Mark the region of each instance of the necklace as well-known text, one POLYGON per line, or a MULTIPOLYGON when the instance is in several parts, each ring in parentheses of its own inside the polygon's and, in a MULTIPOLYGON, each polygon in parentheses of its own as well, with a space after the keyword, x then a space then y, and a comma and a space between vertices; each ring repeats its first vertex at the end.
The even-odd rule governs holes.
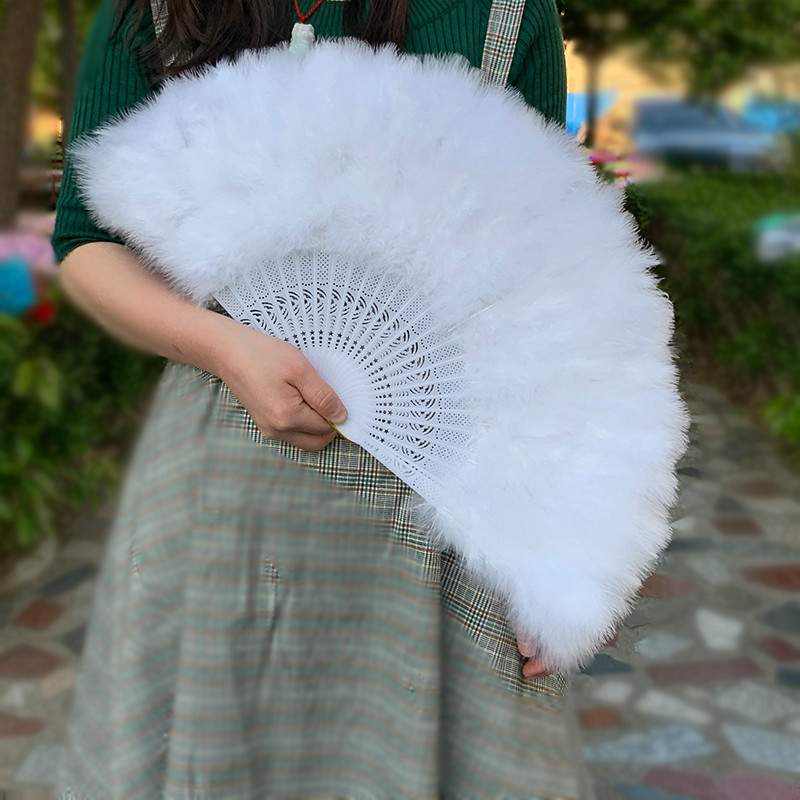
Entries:
POLYGON ((309 11, 304 14, 300 11, 298 0, 294 0, 295 10, 300 21, 294 24, 292 32, 290 44, 290 50, 299 53, 306 52, 313 44, 315 40, 315 34, 313 25, 306 24, 306 20, 318 9, 324 0, 316 0, 309 11))

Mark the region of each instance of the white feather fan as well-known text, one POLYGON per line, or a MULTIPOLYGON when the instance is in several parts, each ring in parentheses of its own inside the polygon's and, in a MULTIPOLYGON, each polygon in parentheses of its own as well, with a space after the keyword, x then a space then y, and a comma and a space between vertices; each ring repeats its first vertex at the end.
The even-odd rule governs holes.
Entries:
MULTIPOLYGON (((470 432, 462 440, 465 457, 439 475, 425 505, 435 542, 455 547, 478 577, 508 598, 509 623, 539 645, 539 656, 553 669, 568 670, 586 662, 631 609, 637 590, 670 537, 669 512, 678 492, 675 465, 687 446, 688 414, 679 394, 671 344, 673 308, 654 277, 655 255, 638 241, 633 220, 621 210, 619 190, 599 182, 585 156, 561 128, 547 123, 515 92, 481 84, 480 73, 458 56, 412 58, 350 40, 322 42, 301 58, 281 46, 169 82, 156 98, 82 142, 73 150, 83 190, 99 223, 120 234, 195 303, 207 304, 215 295, 234 308, 244 275, 269 272, 264 265, 296 260, 366 264, 371 272, 431 302, 438 331, 458 332, 458 358, 471 401, 458 425, 470 432)), ((415 485, 400 463, 386 464, 415 485)), ((336 375, 322 375, 338 390, 336 375)))

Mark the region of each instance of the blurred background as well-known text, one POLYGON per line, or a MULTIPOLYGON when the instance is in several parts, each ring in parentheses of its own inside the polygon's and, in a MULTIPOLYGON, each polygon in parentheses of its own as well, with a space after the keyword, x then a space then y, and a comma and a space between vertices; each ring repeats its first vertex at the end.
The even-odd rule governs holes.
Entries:
MULTIPOLYGON (((674 301, 677 323, 675 346, 693 416, 693 445, 681 470, 682 500, 676 512, 676 540, 663 559, 664 572, 646 583, 637 617, 582 676, 592 680, 577 689, 579 719, 600 798, 797 798, 788 776, 800 774, 800 668, 800 603, 781 594, 800 589, 800 0, 558 0, 566 46, 569 86, 567 126, 604 178, 617 186, 642 233, 662 256, 662 287, 674 301), (687 679, 674 678, 679 652, 699 658, 687 679), (710 676, 705 698, 696 684, 704 668, 710 676), (621 743, 616 751, 602 751, 612 731, 621 743), (685 764, 709 757, 707 770, 685 764), (654 673, 664 660, 674 673, 654 673), (723 706, 737 719, 719 718, 723 706)), ((120 347, 70 308, 62 296, 50 243, 79 58, 98 0, 0 0, 0 604, 0 630, 12 648, 0 656, 0 788, 45 783, 82 645, 82 627, 114 493, 148 395, 163 364, 120 347)))

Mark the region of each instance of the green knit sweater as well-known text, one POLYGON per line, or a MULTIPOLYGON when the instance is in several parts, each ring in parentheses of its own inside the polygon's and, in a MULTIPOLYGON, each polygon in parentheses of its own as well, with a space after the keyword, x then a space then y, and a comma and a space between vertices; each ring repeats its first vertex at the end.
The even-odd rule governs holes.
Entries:
MULTIPOLYGON (((140 30, 135 30, 133 15, 128 16, 117 33, 112 36, 117 0, 103 0, 90 34, 80 71, 71 137, 76 138, 135 105, 157 89, 148 77, 148 71, 141 62, 141 50, 155 35, 151 17, 140 30)), ((566 110, 566 74, 562 36, 554 0, 527 0, 508 81, 522 92, 528 102, 550 119, 564 123, 566 110)), ((410 0, 406 50, 415 53, 460 52, 474 65, 480 66, 491 0, 410 0)), ((59 261, 78 246, 95 241, 121 242, 94 223, 80 197, 68 154, 66 160, 53 240, 56 256, 59 261)), ((342 2, 326 2, 321 5, 311 19, 318 37, 342 36, 342 2)), ((300 0, 301 11, 310 6, 310 0, 300 0)))

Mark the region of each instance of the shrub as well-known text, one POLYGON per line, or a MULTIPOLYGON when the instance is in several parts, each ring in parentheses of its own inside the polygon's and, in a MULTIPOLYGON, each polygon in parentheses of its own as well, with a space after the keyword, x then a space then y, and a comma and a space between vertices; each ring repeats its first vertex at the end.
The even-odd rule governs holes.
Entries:
POLYGON ((118 477, 119 450, 132 436, 145 394, 157 377, 164 360, 146 357, 117 345, 98 327, 75 312, 55 290, 56 316, 49 325, 0 314, 0 415, 4 422, 0 431, 0 553, 28 548, 44 537, 55 536, 57 523, 62 513, 96 501, 113 486, 118 477))
POLYGON ((796 165, 784 174, 689 173, 675 176, 661 183, 630 186, 627 195, 628 208, 637 216, 643 234, 663 256, 663 287, 674 301, 677 324, 687 338, 691 355, 704 357, 706 366, 736 399, 755 398, 757 412, 774 435, 794 444, 800 443, 800 255, 770 265, 759 262, 753 225, 761 216, 800 209, 800 168, 796 165))

